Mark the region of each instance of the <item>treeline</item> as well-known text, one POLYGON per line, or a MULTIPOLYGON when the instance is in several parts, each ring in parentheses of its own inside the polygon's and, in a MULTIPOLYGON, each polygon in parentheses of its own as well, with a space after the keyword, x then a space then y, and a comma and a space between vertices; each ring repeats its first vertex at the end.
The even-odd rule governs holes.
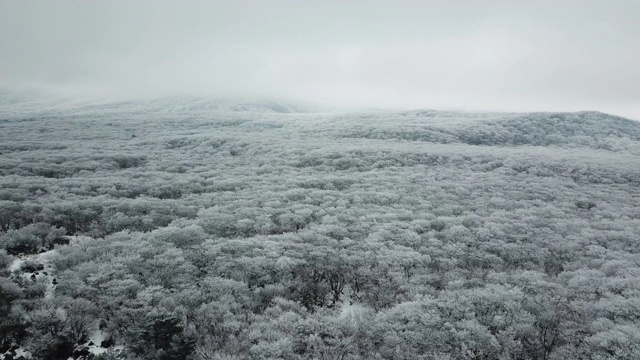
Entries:
POLYGON ((344 137, 353 138, 408 140, 447 144, 458 143, 485 146, 519 146, 523 145, 546 146, 580 147, 638 154, 637 143, 640 139, 640 133, 637 122, 619 117, 595 112, 567 113, 546 113, 514 114, 508 117, 502 114, 493 114, 497 121, 486 121, 474 119, 474 114, 468 114, 461 122, 459 114, 452 114, 443 117, 437 112, 416 112, 414 113, 405 113, 400 126, 396 123, 390 125, 379 117, 370 120, 381 123, 365 128, 359 127, 340 131, 344 137), (447 119, 453 115, 452 124, 446 123, 442 124, 419 120, 427 118, 447 119))

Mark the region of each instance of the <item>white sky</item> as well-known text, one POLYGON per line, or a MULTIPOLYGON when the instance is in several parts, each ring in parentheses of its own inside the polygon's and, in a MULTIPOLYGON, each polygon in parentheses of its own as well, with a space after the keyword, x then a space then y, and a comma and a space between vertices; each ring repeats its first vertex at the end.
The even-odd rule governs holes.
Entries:
POLYGON ((299 100, 346 106, 449 109, 473 111, 559 111, 596 110, 640 119, 640 0, 546 0, 350 1, 313 0, 283 1, 142 1, 54 1, 0 0, 0 87, 11 90, 39 89, 66 94, 133 98, 188 93, 222 96, 247 96, 299 100))

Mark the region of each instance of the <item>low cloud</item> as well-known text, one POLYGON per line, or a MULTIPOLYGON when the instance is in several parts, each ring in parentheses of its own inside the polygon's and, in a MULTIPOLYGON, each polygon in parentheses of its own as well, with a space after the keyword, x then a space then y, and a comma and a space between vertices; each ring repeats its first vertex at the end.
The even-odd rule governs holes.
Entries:
POLYGON ((301 100, 348 106, 454 109, 475 111, 600 110, 640 119, 640 68, 634 63, 640 54, 640 30, 633 15, 640 12, 640 4, 632 1, 544 1, 529 4, 501 1, 482 2, 468 1, 391 2, 275 1, 232 1, 203 2, 197 1, 83 2, 8 1, 0 3, 0 87, 12 89, 36 88, 73 95, 136 97, 189 93, 230 96, 255 96, 301 100))

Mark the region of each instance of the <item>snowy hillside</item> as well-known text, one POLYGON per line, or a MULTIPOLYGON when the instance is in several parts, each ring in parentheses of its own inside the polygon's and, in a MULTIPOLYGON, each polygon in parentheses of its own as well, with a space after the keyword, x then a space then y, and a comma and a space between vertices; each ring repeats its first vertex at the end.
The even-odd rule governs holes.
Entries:
POLYGON ((322 109, 271 102, 236 102, 187 97, 130 102, 81 103, 57 100, 16 100, 4 95, 0 107, 0 249, 0 319, 0 355, 17 348, 35 357, 92 357, 98 345, 89 339, 99 338, 101 357, 125 353, 125 358, 200 359, 586 359, 635 359, 640 353, 640 122, 598 112, 558 113, 461 113, 426 110, 395 112, 327 112, 322 109), (57 283, 52 295, 47 297, 47 285, 9 268, 15 257, 44 249, 56 248, 46 262, 57 283), (66 236, 88 236, 67 244, 66 236))
POLYGON ((99 101, 91 98, 79 99, 63 97, 40 96, 32 94, 19 94, 0 91, 0 119, 13 120, 29 119, 34 117, 41 118, 68 118, 92 117, 133 116, 137 115, 142 116, 191 116, 198 115, 203 116, 211 113, 238 112, 267 113, 294 113, 323 111, 325 108, 315 105, 270 101, 248 101, 229 98, 211 98, 192 96, 178 96, 132 101, 99 101))

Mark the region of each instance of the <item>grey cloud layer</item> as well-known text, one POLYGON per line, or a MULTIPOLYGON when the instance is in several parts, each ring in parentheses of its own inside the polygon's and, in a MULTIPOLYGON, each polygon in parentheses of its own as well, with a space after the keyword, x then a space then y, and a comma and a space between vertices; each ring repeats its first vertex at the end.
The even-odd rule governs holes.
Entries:
POLYGON ((514 1, 336 2, 329 1, 125 2, 39 2, 7 1, 0 3, 0 86, 11 88, 38 87, 66 93, 133 97, 188 92, 221 95, 249 95, 291 98, 355 106, 455 108, 471 110, 601 110, 640 119, 640 68, 635 64, 640 53, 640 28, 634 23, 640 11, 640 3, 632 1, 542 1, 526 4, 514 1))

